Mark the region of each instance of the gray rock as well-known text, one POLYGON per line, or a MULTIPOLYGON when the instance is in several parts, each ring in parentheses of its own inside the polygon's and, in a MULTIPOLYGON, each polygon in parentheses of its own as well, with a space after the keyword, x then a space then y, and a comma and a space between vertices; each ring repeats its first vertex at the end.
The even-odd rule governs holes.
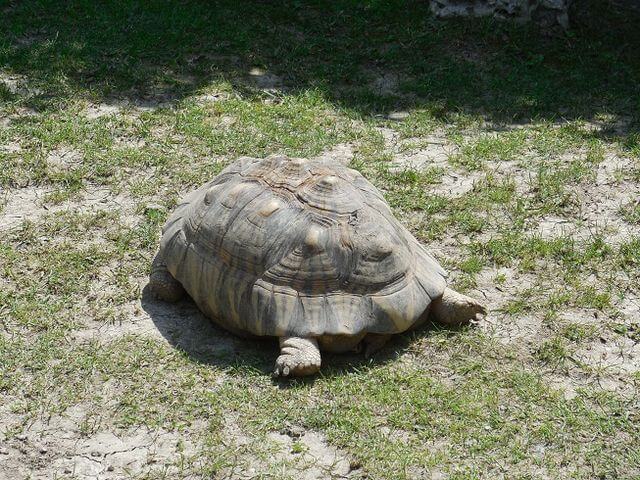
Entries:
POLYGON ((569 24, 568 10, 572 0, 431 0, 430 6, 433 13, 438 17, 472 16, 476 17, 485 16, 493 16, 497 18, 522 22, 532 21, 538 24, 543 28, 552 32, 558 29, 567 29, 569 24))
POLYGON ((387 118, 390 120, 399 121, 401 121, 409 117, 409 113, 405 111, 396 111, 388 114, 387 118))

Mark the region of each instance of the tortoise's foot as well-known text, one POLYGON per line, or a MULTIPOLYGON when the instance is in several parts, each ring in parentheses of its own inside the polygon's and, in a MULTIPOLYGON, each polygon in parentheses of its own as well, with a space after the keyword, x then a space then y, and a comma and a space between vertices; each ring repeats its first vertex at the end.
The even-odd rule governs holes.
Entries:
POLYGON ((175 302, 181 299, 184 295, 185 291, 181 284, 171 275, 166 266, 161 259, 160 254, 157 254, 153 262, 149 285, 151 291, 155 297, 168 302, 175 302))
POLYGON ((281 353, 275 363, 275 368, 273 374, 276 377, 303 376, 314 374, 319 370, 321 363, 321 357, 317 340, 313 338, 289 337, 280 337, 280 345, 281 353))
POLYGON ((432 311, 434 319, 442 323, 452 325, 465 324, 480 320, 478 316, 486 314, 486 308, 479 302, 472 298, 447 288, 441 298, 434 301, 432 305, 432 311))

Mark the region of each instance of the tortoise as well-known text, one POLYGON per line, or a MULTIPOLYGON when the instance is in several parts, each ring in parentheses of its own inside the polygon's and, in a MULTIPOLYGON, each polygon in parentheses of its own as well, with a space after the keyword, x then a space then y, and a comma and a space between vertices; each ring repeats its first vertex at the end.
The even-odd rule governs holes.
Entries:
POLYGON ((164 226, 159 250, 153 261, 150 278, 150 287, 155 296, 166 301, 177 301, 187 292, 203 313, 225 329, 243 336, 269 336, 279 338, 280 354, 275 363, 275 376, 302 376, 317 373, 321 364, 320 351, 343 352, 362 348, 369 357, 392 336, 423 324, 428 318, 447 324, 459 324, 475 320, 486 311, 478 301, 447 288, 446 273, 434 258, 394 216, 380 192, 358 172, 338 163, 281 156, 270 156, 263 159, 243 157, 228 166, 217 176, 181 201, 164 226))

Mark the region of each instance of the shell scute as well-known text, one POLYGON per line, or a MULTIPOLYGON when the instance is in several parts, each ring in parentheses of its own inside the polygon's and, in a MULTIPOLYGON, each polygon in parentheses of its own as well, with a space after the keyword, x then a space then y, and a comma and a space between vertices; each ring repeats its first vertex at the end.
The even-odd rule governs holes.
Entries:
POLYGON ((284 188, 293 191, 312 177, 308 160, 298 158, 290 159, 286 157, 269 157, 262 162, 251 165, 246 169, 242 171, 242 175, 248 178, 258 179, 275 188, 284 188))
POLYGON ((349 214, 362 207, 362 202, 357 193, 351 185, 343 179, 334 175, 323 175, 315 181, 307 184, 297 193, 298 198, 307 205, 326 212, 338 214, 349 214))

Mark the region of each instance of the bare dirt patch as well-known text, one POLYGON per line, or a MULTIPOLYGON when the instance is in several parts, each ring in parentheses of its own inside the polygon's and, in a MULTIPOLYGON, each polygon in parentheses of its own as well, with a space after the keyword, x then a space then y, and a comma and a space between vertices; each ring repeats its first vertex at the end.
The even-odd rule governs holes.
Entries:
POLYGON ((0 82, 11 94, 16 94, 20 93, 21 86, 26 80, 24 76, 20 75, 11 74, 0 72, 0 82))
POLYGON ((55 170, 62 171, 78 165, 82 162, 82 153, 77 150, 63 147, 60 147, 50 152, 45 161, 49 167, 55 170))
MULTIPOLYGON (((71 478, 79 480, 98 479, 116 479, 150 475, 172 475, 180 472, 182 461, 195 453, 195 447, 189 438, 190 431, 177 433, 156 429, 140 428, 122 431, 112 430, 102 430, 88 434, 81 431, 89 412, 81 405, 68 410, 62 415, 37 420, 17 436, 8 439, 1 434, 0 478, 12 479, 23 478, 45 479, 58 478, 71 478)), ((2 423, 7 426, 11 421, 3 417, 2 423)))
POLYGON ((84 114, 87 119, 94 120, 106 117, 117 116, 126 114, 134 116, 138 115, 143 112, 156 110, 162 108, 169 108, 173 106, 177 100, 176 96, 172 94, 162 91, 146 96, 133 97, 125 99, 116 98, 106 101, 98 103, 89 103, 84 110, 84 114))
POLYGON ((9 143, 2 145, 0 145, 0 152, 9 154, 18 152, 22 149, 21 148, 20 144, 17 142, 9 142, 9 143))
POLYGON ((400 146, 398 153, 394 156, 393 163, 402 168, 422 169, 432 166, 442 167, 446 166, 450 157, 458 152, 458 147, 447 139, 444 135, 438 134, 433 134, 419 140, 419 148, 406 151, 407 145, 410 145, 411 140, 405 140, 400 146))
POLYGON ((85 111, 85 115, 87 118, 92 120, 106 116, 116 115, 120 112, 121 108, 119 105, 103 103, 97 104, 91 104, 87 107, 85 111))
POLYGON ((232 415, 225 417, 224 435, 237 445, 240 453, 234 468, 226 472, 227 478, 235 480, 248 480, 264 474, 271 475, 286 474, 287 478, 311 480, 346 478, 361 478, 360 472, 353 467, 350 457, 344 452, 328 444, 325 436, 317 432, 306 430, 296 427, 292 427, 283 432, 269 432, 264 440, 260 439, 262 454, 258 455, 246 453, 250 446, 255 447, 256 439, 244 432, 232 415))
POLYGON ((35 117, 39 115, 37 111, 31 108, 19 106, 12 109, 12 114, 0 116, 0 126, 5 127, 9 126, 16 120, 20 119, 24 117, 35 117))
POLYGON ((354 156, 353 148, 351 144, 347 143, 339 144, 313 158, 319 160, 331 162, 337 162, 348 166, 352 160, 354 156))
POLYGON ((59 212, 87 213, 88 212, 107 209, 119 211, 130 215, 134 204, 128 196, 121 194, 116 195, 109 189, 102 187, 87 187, 78 199, 60 204, 52 204, 48 201, 48 197, 53 191, 50 187, 35 187, 8 190, 4 194, 4 207, 0 212, 0 231, 12 229, 25 221, 37 221, 42 217, 48 214, 59 212))
POLYGON ((297 478, 308 480, 331 478, 347 478, 351 470, 350 463, 348 456, 334 447, 329 446, 324 435, 315 432, 307 431, 298 436, 291 436, 287 434, 272 432, 267 436, 276 446, 278 451, 273 455, 276 462, 292 466, 294 471, 299 472, 297 478))
POLYGON ((0 71, 0 82, 11 94, 20 95, 26 97, 43 93, 40 89, 35 88, 29 84, 28 78, 24 75, 0 71))
POLYGON ((229 94, 221 92, 214 92, 212 93, 204 93, 193 97, 194 101, 201 104, 208 104, 217 102, 225 100, 229 98, 229 94))
POLYGON ((601 336, 578 350, 574 355, 578 360, 587 364, 597 371, 615 376, 621 374, 631 374, 640 371, 640 344, 624 336, 601 336))
POLYGON ((577 207, 576 214, 560 216, 552 215, 540 219, 537 228, 533 230, 544 238, 569 235, 576 240, 584 240, 597 236, 602 236, 610 245, 619 245, 640 234, 640 227, 624 221, 621 214, 621 209, 626 205, 630 204, 640 198, 640 184, 620 177, 626 175, 633 170, 633 160, 609 152, 595 170, 595 181, 568 187, 567 188, 577 207))
POLYGON ((32 219, 47 212, 42 204, 45 200, 45 196, 51 191, 47 188, 41 187, 29 187, 20 189, 6 191, 4 194, 4 207, 0 213, 0 230, 6 230, 18 225, 25 220, 32 219))
POLYGON ((540 334, 542 327, 542 320, 534 315, 522 315, 515 317, 511 317, 501 311, 508 302, 516 298, 527 289, 534 288, 536 284, 536 279, 535 275, 519 273, 516 269, 503 267, 483 270, 476 278, 477 284, 476 290, 480 292, 490 312, 481 326, 486 331, 492 335, 500 342, 507 344, 519 343, 527 346, 534 342, 540 334), (495 282, 498 276, 504 278, 500 283, 495 282))

